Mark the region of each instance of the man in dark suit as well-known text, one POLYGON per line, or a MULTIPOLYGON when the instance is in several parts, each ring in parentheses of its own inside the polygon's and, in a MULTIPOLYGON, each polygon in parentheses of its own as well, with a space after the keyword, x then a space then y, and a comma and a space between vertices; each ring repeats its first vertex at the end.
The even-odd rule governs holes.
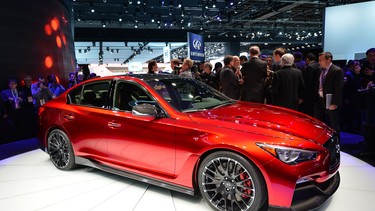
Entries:
POLYGON ((279 106, 291 109, 298 110, 298 105, 302 102, 302 98, 304 87, 304 83, 301 71, 298 69, 292 67, 294 62, 294 58, 292 54, 286 52, 281 58, 281 62, 282 68, 276 72, 274 75, 272 88, 273 104, 279 106))
POLYGON ((22 106, 24 98, 23 92, 22 92, 17 89, 17 84, 18 86, 17 80, 12 78, 13 79, 9 79, 9 89, 6 89, 1 92, 1 98, 4 104, 6 115, 7 113, 6 120, 6 124, 9 130, 7 131, 6 131, 9 135, 10 140, 16 140, 22 137, 22 113, 22 106))
POLYGON ((303 102, 299 105, 299 110, 304 113, 311 116, 314 116, 314 108, 315 102, 317 99, 317 92, 319 84, 320 67, 315 55, 312 53, 310 53, 306 55, 306 62, 307 66, 303 71, 302 69, 302 74, 305 86, 303 97, 303 102))
POLYGON ((241 70, 244 81, 244 85, 242 91, 241 100, 251 102, 264 103, 265 93, 265 80, 267 76, 267 63, 259 58, 260 50, 258 46, 251 46, 249 50, 250 54, 250 61, 243 63, 241 70))
POLYGON ((337 135, 340 137, 339 107, 342 105, 342 98, 341 100, 343 86, 344 82, 344 73, 342 69, 336 65, 332 64, 333 57, 330 52, 324 52, 319 54, 319 63, 321 68, 321 72, 319 78, 319 86, 317 92, 319 96, 315 108, 314 116, 319 119, 323 121, 335 130, 337 135), (328 99, 331 98, 331 100, 328 99))
POLYGON ((231 98, 234 99, 238 100, 240 96, 240 85, 244 84, 243 83, 243 80, 238 78, 232 69, 233 63, 233 56, 228 55, 224 57, 224 69, 223 67, 220 73, 220 80, 222 87, 222 93, 231 98))

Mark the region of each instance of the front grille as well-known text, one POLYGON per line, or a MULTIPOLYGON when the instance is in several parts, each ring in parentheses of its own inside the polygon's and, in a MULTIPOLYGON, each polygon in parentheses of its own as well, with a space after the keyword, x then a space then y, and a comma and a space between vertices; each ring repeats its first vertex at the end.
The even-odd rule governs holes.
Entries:
POLYGON ((330 159, 330 163, 329 168, 330 172, 333 171, 338 168, 338 167, 340 163, 340 148, 339 141, 337 136, 332 136, 324 145, 324 146, 329 152, 330 159))

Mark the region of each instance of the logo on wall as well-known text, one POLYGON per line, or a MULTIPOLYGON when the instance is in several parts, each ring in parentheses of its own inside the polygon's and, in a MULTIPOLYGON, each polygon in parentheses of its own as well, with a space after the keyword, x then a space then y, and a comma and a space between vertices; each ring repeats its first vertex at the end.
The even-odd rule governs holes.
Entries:
POLYGON ((202 48, 202 44, 200 40, 194 39, 193 41, 193 45, 194 49, 199 50, 202 48))
POLYGON ((204 50, 204 43, 203 36, 198 34, 193 34, 195 33, 188 32, 187 36, 188 38, 188 57, 193 60, 196 61, 204 61, 205 57, 204 50))

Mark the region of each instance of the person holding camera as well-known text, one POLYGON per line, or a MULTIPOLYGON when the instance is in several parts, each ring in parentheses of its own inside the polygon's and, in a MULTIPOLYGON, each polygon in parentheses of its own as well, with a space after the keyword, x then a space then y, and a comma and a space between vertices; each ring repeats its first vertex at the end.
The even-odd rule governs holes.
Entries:
POLYGON ((46 103, 48 101, 52 99, 53 94, 48 87, 43 76, 38 76, 38 81, 32 84, 31 89, 34 101, 34 103, 35 111, 38 112, 39 107, 46 103))

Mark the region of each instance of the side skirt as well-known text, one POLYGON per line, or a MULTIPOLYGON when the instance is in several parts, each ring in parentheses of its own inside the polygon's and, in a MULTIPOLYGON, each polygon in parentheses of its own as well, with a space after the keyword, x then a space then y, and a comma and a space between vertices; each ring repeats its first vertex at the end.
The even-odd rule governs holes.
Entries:
POLYGON ((132 179, 150 184, 158 186, 169 189, 175 191, 190 195, 195 195, 195 193, 194 189, 187 188, 182 186, 180 186, 163 181, 147 177, 137 174, 128 172, 118 169, 107 166, 83 157, 75 156, 76 165, 77 164, 92 167, 107 172, 114 174, 132 179))

